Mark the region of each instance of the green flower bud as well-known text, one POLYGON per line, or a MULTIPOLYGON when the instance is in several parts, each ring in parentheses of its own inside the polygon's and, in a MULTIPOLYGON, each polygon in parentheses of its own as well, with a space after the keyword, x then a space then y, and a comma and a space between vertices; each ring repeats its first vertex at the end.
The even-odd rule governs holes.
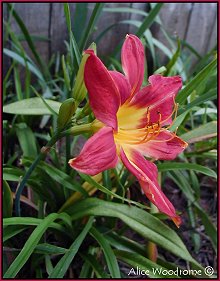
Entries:
POLYGON ((66 100, 61 104, 59 111, 58 118, 57 122, 58 128, 62 128, 65 127, 70 120, 74 113, 76 108, 74 99, 72 98, 70 98, 66 100))
MULTIPOLYGON (((82 102, 85 97, 87 93, 87 90, 84 81, 84 70, 86 62, 89 56, 89 54, 84 53, 82 57, 82 58, 77 75, 75 82, 75 84, 72 91, 72 95, 76 102, 77 106, 82 102)), ((96 44, 94 43, 92 43, 88 49, 92 49, 96 54, 96 44)))

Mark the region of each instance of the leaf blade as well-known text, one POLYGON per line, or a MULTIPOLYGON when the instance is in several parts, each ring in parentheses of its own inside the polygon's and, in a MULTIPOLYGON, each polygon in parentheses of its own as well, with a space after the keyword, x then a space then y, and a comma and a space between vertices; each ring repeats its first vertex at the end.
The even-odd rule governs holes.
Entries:
MULTIPOLYGON (((25 99, 23 100, 8 104, 8 105, 3 106, 3 112, 11 114, 24 115, 52 115, 52 113, 45 105, 42 100, 38 97, 34 97, 34 98, 25 99)), ((53 100, 45 99, 45 100, 54 111, 58 113, 61 103, 53 100)))
POLYGON ((49 278, 63 278, 63 277, 67 270, 69 266, 76 254, 81 244, 85 238, 87 234, 92 226, 93 221, 93 217, 91 217, 86 225, 83 230, 70 247, 68 252, 64 255, 56 265, 51 273, 50 272, 49 278))

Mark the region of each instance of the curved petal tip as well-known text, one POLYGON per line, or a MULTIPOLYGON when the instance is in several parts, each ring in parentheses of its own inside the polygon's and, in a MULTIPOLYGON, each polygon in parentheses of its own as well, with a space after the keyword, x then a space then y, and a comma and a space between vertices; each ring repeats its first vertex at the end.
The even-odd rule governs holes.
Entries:
POLYGON ((179 228, 181 223, 182 223, 182 222, 181 218, 177 215, 174 217, 172 217, 172 219, 176 226, 179 228))

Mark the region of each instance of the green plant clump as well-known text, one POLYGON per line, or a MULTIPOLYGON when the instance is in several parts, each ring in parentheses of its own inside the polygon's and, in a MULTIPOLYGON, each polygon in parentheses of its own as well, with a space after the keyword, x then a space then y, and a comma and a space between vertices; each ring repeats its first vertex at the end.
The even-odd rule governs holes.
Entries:
MULTIPOLYGON (((73 22, 68 3, 64 3, 63 7, 69 36, 65 55, 54 54, 47 65, 41 57, 35 45, 35 40, 14 8, 13 4, 7 4, 9 18, 4 23, 4 54, 11 62, 3 81, 3 244, 3 278, 64 278, 68 279, 89 278, 128 278, 141 277, 141 269, 150 278, 209 278, 205 272, 206 263, 200 258, 206 244, 213 257, 209 265, 213 267, 217 248, 216 213, 217 117, 217 61, 215 49, 201 57, 196 65, 192 66, 190 58, 197 53, 193 48, 182 41, 172 37, 163 30, 169 39, 170 47, 157 40, 151 32, 150 28, 155 21, 160 28, 164 29, 160 20, 161 2, 153 5, 148 13, 137 9, 125 7, 122 3, 116 8, 107 8, 104 3, 96 3, 87 21, 88 3, 76 3, 76 10, 83 17, 75 16, 73 22), (167 216, 159 212, 140 191, 135 178, 122 164, 94 176, 85 175, 71 168, 67 162, 77 154, 83 142, 91 136, 94 115, 90 107, 87 91, 84 82, 84 67, 88 56, 82 52, 88 48, 98 53, 100 40, 109 32, 115 32, 114 27, 126 24, 135 28, 135 33, 142 41, 152 59, 152 63, 145 70, 145 85, 148 76, 159 73, 165 76, 181 75, 183 82, 183 86, 176 99, 178 110, 176 118, 170 129, 189 144, 187 148, 173 161, 155 161, 159 174, 159 181, 163 190, 173 203, 182 220, 180 228, 176 227, 167 216), (101 32, 95 29, 99 19, 103 13, 119 12, 143 15, 143 21, 126 20, 110 26, 101 32), (24 48, 20 38, 11 28, 12 20, 16 22, 28 47, 24 48), (165 53, 168 63, 162 66, 156 52, 165 53), (96 36, 94 43, 90 39, 95 30, 96 36)), ((114 51, 103 59, 108 69, 121 71, 119 53, 124 37, 114 51)))

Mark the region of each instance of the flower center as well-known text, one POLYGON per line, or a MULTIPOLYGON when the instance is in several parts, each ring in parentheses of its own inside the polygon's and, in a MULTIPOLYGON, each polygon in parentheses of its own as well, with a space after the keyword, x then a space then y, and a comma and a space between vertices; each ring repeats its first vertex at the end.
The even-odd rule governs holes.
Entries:
MULTIPOLYGON (((118 131, 114 131, 114 139, 118 154, 120 151, 120 147, 124 146, 137 145, 146 143, 152 140, 159 143, 169 141, 176 137, 176 132, 173 133, 171 138, 164 140, 160 140, 156 138, 161 132, 166 131, 171 127, 176 118, 178 106, 174 100, 174 108, 171 114, 167 118, 162 120, 162 116, 160 112, 157 112, 158 116, 157 122, 152 123, 151 120, 150 111, 153 111, 149 107, 145 108, 138 108, 134 106, 129 106, 129 103, 125 103, 124 105, 120 107, 117 114, 118 126, 118 131), (175 115, 171 124, 167 126, 163 126, 173 115, 175 115)), ((105 126, 101 121, 95 119, 92 123, 92 130, 94 133, 98 131, 105 126)))
MULTIPOLYGON (((151 120, 149 107, 146 109, 132 107, 128 104, 123 105, 119 110, 117 115, 118 121, 118 131, 114 133, 114 139, 117 146, 117 151, 120 146, 127 145, 136 145, 148 142, 152 140, 158 142, 162 142, 162 140, 155 140, 160 133, 160 132, 168 130, 172 125, 176 118, 178 106, 174 101, 174 108, 172 112, 166 119, 162 120, 162 116, 160 112, 157 112, 158 116, 157 122, 151 123, 150 119, 151 120), (167 127, 161 127, 175 114, 173 122, 167 127)), ((175 132, 172 137, 172 138, 164 141, 169 141, 175 137, 175 132)))

